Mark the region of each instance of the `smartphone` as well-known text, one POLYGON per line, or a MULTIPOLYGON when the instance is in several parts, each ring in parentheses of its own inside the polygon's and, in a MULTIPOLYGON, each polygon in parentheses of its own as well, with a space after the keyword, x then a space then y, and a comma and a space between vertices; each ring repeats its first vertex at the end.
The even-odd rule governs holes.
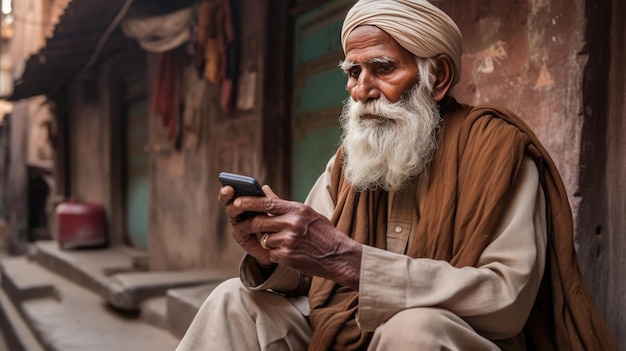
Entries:
MULTIPOLYGON (((231 185, 235 191, 235 198, 241 196, 266 196, 257 180, 255 178, 243 175, 225 172, 221 172, 218 177, 220 182, 223 186, 231 185)), ((239 217, 240 220, 247 219, 259 214, 258 212, 244 212, 239 217)))

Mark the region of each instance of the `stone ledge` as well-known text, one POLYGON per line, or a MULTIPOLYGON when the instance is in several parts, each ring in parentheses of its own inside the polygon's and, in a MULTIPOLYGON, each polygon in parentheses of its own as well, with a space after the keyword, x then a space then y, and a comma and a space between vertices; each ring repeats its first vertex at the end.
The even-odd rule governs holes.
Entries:
POLYGON ((122 247, 114 247, 103 249, 69 250, 60 249, 56 241, 39 241, 35 243, 35 259, 40 265, 53 272, 70 280, 79 285, 89 289, 105 299, 109 294, 110 274, 117 272, 133 271, 133 253, 122 247))
POLYGON ((48 272, 36 264, 23 257, 15 258, 4 258, 0 266, 2 277, 2 288, 14 304, 18 304, 26 300, 35 298, 48 297, 58 298, 58 294, 55 288, 48 272))
POLYGON ((125 273, 116 274, 110 278, 108 301, 115 307, 127 310, 137 309, 144 300, 158 296, 163 296, 169 289, 186 287, 215 282, 220 282, 229 277, 222 272, 206 269, 201 270, 161 272, 147 272, 125 273))
POLYGON ((141 319, 147 323, 165 330, 170 330, 166 306, 166 298, 163 296, 148 299, 142 302, 140 315, 141 319))
POLYGON ((183 335, 206 297, 221 282, 232 277, 235 272, 221 269, 204 269, 181 271, 165 271, 155 272, 133 270, 139 254, 125 247, 117 247, 83 250, 63 250, 54 242, 36 242, 34 256, 37 263, 51 271, 95 293, 115 309, 135 313, 139 312, 143 321, 167 330, 179 337, 183 335))
MULTIPOLYGON (((13 315, 21 315, 27 330, 32 330, 33 340, 38 340, 43 349, 50 351, 115 350, 174 350, 179 340, 166 330, 149 325, 139 318, 136 313, 121 313, 109 307, 97 294, 22 258, 2 259, 4 276, 16 283, 6 284, 14 287, 19 294, 20 288, 26 291, 33 286, 37 286, 39 279, 45 285, 51 285, 55 292, 54 296, 39 294, 31 294, 29 298, 16 299, 17 303, 13 304, 8 297, 2 298, 5 294, 0 295, 0 300, 3 316, 9 316, 13 307, 13 315)), ((14 350, 40 350, 33 346, 29 346, 32 342, 20 336, 12 338, 11 345, 17 345, 14 350)), ((12 331, 9 337, 14 337, 12 331)), ((11 316, 3 319, 8 320, 11 316)))
POLYGON ((19 312, 5 292, 0 289, 0 327, 3 331, 6 343, 10 350, 15 351, 44 351, 44 349, 30 329, 19 312))
POLYGON ((167 291, 166 300, 166 304, 170 330, 175 336, 182 338, 205 299, 222 281, 212 283, 188 288, 171 289, 167 291))

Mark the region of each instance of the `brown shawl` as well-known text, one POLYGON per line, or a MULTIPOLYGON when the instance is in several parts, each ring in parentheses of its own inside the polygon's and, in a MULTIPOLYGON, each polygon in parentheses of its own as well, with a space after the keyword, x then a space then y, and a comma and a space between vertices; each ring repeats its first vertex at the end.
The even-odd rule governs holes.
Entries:
MULTIPOLYGON (((428 258, 447 261, 455 267, 475 266, 482 252, 492 240, 492 236, 511 194, 513 184, 524 156, 530 156, 536 162, 547 203, 548 242, 546 268, 538 296, 524 331, 527 349, 540 350, 616 350, 607 327, 593 303, 580 273, 573 245, 573 228, 571 212, 565 190, 555 165, 537 138, 521 119, 508 110, 493 106, 472 107, 459 104, 450 97, 442 104, 443 124, 438 137, 438 151, 428 170, 429 182, 425 200, 426 205, 407 255, 415 258, 428 258)), ((314 331, 309 350, 357 350, 366 348, 371 335, 360 330, 356 324, 355 315, 358 309, 358 293, 326 279, 314 277, 309 295, 311 308, 310 320, 314 331)), ((331 193, 336 206, 332 221, 339 229, 361 243, 385 249, 386 238, 387 194, 380 190, 358 193, 344 179, 341 171, 342 153, 340 148, 333 168, 331 193)))

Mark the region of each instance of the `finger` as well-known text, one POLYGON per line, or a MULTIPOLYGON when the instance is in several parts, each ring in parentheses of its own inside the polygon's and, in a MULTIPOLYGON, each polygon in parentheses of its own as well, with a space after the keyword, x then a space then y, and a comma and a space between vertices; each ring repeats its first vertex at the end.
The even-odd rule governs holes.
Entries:
POLYGON ((258 232, 260 233, 255 233, 256 237, 258 242, 261 243, 262 238, 264 235, 264 233, 262 233, 258 232))
POLYGON ((264 185, 262 188, 267 197, 272 198, 278 199, 279 198, 273 191, 269 185, 264 185))
POLYGON ((221 188, 220 189, 218 195, 218 201, 220 202, 222 206, 227 207, 225 206, 232 202, 235 194, 234 188, 231 186, 225 186, 221 188))
POLYGON ((273 248, 269 244, 270 233, 259 233, 257 236, 257 240, 258 240, 261 247, 266 250, 269 250, 273 248))
POLYGON ((288 212, 295 207, 297 203, 267 196, 265 197, 254 197, 246 196, 244 197, 238 197, 233 203, 238 210, 266 213, 276 216, 284 214, 288 212))
POLYGON ((280 247, 281 239, 279 238, 280 234, 278 233, 261 233, 258 237, 259 243, 264 249, 272 251, 275 250, 280 249, 280 247))
POLYGON ((250 220, 242 221, 236 223, 232 225, 232 235, 240 240, 237 241, 258 241, 255 236, 258 236, 258 233, 250 230, 250 220))

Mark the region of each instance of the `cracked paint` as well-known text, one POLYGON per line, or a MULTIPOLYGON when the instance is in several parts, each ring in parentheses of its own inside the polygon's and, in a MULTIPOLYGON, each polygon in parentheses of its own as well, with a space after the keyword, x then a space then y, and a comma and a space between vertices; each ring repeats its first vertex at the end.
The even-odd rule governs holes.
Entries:
POLYGON ((544 63, 541 68, 537 81, 533 89, 537 89, 546 87, 550 87, 554 85, 554 82, 546 64, 547 63, 544 63))
POLYGON ((493 73, 496 65, 499 65, 501 61, 505 59, 508 55, 506 49, 506 42, 500 40, 492 44, 488 48, 473 55, 467 55, 470 57, 475 57, 477 64, 477 72, 482 73, 493 73))

